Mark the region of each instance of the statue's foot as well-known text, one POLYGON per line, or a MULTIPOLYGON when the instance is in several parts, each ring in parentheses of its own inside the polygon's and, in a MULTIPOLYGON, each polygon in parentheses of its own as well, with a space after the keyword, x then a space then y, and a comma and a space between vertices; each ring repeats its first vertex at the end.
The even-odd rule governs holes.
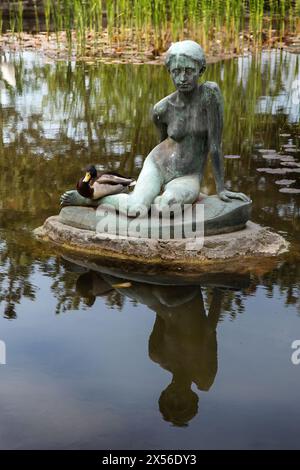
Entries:
POLYGON ((164 211, 169 210, 172 206, 176 205, 181 204, 174 196, 170 195, 169 197, 166 195, 162 196, 157 196, 154 201, 158 210, 160 211, 164 211))
POLYGON ((218 195, 221 200, 226 202, 230 202, 234 199, 236 199, 240 200, 244 202, 252 202, 250 198, 243 193, 234 192, 224 189, 226 190, 221 191, 218 195))
POLYGON ((129 204, 127 209, 128 211, 127 213, 128 217, 133 218, 137 217, 138 216, 142 217, 146 217, 148 213, 149 209, 149 207, 143 204, 137 203, 133 203, 135 204, 129 204))
POLYGON ((62 195, 60 199, 61 203, 61 206, 96 206, 98 205, 96 201, 86 198, 82 197, 76 190, 71 190, 67 191, 62 195))

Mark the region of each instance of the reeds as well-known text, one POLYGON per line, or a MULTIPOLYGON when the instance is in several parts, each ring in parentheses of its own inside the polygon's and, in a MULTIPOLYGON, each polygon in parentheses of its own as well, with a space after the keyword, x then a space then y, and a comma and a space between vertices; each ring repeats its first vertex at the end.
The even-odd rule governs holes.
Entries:
MULTIPOLYGON (((134 45, 138 47, 153 46, 158 52, 165 49, 171 42, 189 37, 199 41, 207 50, 219 37, 222 42, 222 47, 224 51, 233 46, 238 51, 243 48, 244 37, 240 40, 241 32, 248 31, 248 38, 252 45, 260 45, 264 37, 275 30, 281 38, 287 29, 291 31, 300 30, 300 0, 43 0, 45 21, 47 31, 65 32, 70 46, 72 42, 72 33, 75 32, 77 45, 81 53, 87 48, 87 38, 94 38, 96 43, 103 30, 108 33, 108 41, 121 45, 125 43, 134 45)), ((22 0, 15 0, 10 7, 10 30, 22 32, 23 5, 22 0)), ((34 0, 37 32, 39 29, 38 18, 36 7, 36 0, 34 0)))

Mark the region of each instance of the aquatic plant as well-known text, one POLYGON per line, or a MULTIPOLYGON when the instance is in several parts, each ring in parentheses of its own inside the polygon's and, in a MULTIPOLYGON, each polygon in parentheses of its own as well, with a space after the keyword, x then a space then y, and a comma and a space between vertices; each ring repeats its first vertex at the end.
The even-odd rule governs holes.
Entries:
MULTIPOLYGON (((280 39, 289 31, 300 31, 300 0, 159 0, 43 0, 44 10, 44 18, 47 31, 65 32, 71 50, 75 31, 78 50, 83 53, 93 45, 99 50, 103 44, 101 33, 107 34, 108 42, 116 44, 121 48, 124 43, 136 46, 140 49, 151 46, 156 54, 165 49, 171 42, 189 37, 199 41, 207 50, 218 42, 223 52, 233 47, 238 53, 248 43, 255 46, 271 38, 272 34, 280 39)), ((23 29, 23 1, 19 0, 15 2, 9 2, 10 31, 20 33, 23 29)), ((33 0, 36 31, 40 30, 37 0, 33 0)))

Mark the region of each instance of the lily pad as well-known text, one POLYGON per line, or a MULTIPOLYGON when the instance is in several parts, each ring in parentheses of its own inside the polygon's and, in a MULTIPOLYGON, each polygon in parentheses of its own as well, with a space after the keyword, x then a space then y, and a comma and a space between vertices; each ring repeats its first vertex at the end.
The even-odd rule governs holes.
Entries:
POLYGON ((285 168, 257 168, 257 171, 260 172, 264 172, 270 174, 285 174, 287 169, 285 168))
POLYGON ((272 153, 270 154, 264 154, 260 156, 263 158, 269 160, 280 160, 282 159, 281 157, 283 156, 274 153, 274 154, 272 153))
POLYGON ((275 184, 284 186, 288 186, 295 183, 296 181, 297 180, 281 179, 283 180, 279 180, 275 181, 275 184))
POLYGON ((280 160, 283 161, 287 161, 291 162, 295 161, 295 158, 291 155, 280 155, 280 160))
POLYGON ((240 155, 224 155, 224 158, 229 159, 237 159, 241 158, 240 155))
POLYGON ((293 194, 300 194, 300 189, 294 188, 281 188, 280 187, 279 192, 293 194))
POLYGON ((262 172, 264 172, 268 174, 281 174, 283 175, 289 173, 300 173, 300 168, 257 168, 257 171, 262 172))
POLYGON ((271 153, 275 153, 278 152, 274 149, 259 149, 258 151, 261 153, 266 154, 271 153))
POLYGON ((300 163, 298 163, 294 161, 281 161, 280 164, 287 167, 298 168, 300 168, 300 163))

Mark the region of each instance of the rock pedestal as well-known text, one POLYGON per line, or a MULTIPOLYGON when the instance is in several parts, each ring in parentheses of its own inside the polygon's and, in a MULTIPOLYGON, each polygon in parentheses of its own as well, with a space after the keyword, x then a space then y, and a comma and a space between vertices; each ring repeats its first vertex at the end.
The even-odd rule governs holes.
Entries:
POLYGON ((230 233, 204 236, 204 242, 198 249, 194 238, 176 239, 167 240, 111 235, 68 225, 67 215, 72 213, 72 209, 78 213, 78 209, 82 209, 83 213, 81 220, 83 228, 86 222, 93 214, 94 209, 75 207, 65 211, 64 216, 53 216, 47 219, 42 227, 35 230, 35 235, 38 239, 51 242, 67 250, 94 257, 131 262, 141 265, 156 265, 176 267, 200 271, 251 272, 251 265, 267 258, 273 258, 287 251, 288 243, 283 237, 266 228, 249 221, 243 229, 230 233))

